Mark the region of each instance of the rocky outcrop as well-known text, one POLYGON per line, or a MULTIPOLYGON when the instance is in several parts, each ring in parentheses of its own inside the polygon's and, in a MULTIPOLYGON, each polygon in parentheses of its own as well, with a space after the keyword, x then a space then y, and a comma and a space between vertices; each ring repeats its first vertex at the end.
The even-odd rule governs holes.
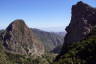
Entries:
POLYGON ((81 1, 79 2, 75 5, 72 6, 72 13, 71 20, 69 26, 66 27, 67 34, 65 35, 64 42, 62 49, 60 53, 57 57, 56 60, 57 60, 61 57, 63 57, 61 56, 65 54, 64 53, 68 52, 68 48, 67 47, 71 44, 76 43, 86 38, 88 35, 96 25, 96 8, 92 8, 92 7, 86 4, 81 1))
POLYGON ((86 4, 81 1, 79 2, 75 5, 72 6, 72 14, 71 21, 68 27, 66 28, 67 34, 65 38, 65 44, 69 44, 75 42, 77 42, 83 39, 89 34, 92 29, 96 24, 96 8, 92 8, 92 7, 86 4))
POLYGON ((38 55, 38 56, 43 54, 44 52, 44 47, 41 42, 36 40, 36 36, 35 38, 33 33, 32 35, 32 31, 28 28, 23 20, 18 19, 18 20, 13 21, 7 28, 5 31, 4 35, 3 36, 3 44, 6 50, 12 52, 25 55, 27 54, 28 56, 28 54, 31 55, 38 55))

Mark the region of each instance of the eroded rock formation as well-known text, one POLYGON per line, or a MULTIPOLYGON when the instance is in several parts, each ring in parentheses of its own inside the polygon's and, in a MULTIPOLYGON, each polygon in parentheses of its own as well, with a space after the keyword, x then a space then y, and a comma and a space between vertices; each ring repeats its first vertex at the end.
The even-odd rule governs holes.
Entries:
POLYGON ((72 10, 71 15, 72 13, 71 20, 69 26, 66 27, 67 34, 65 35, 64 42, 62 49, 60 53, 57 57, 56 60, 57 60, 61 57, 63 57, 61 56, 65 54, 64 53, 68 52, 68 48, 67 48, 70 44, 79 42, 80 41, 86 38, 88 35, 96 25, 96 8, 94 8, 86 4, 81 1, 76 4, 72 6, 72 10))
POLYGON ((32 35, 32 30, 29 29, 26 25, 24 21, 19 19, 20 20, 16 20, 11 23, 7 28, 3 36, 3 44, 6 50, 7 49, 9 51, 20 54, 24 54, 24 55, 28 54, 32 55, 36 54, 34 55, 42 55, 44 52, 44 47, 41 43, 41 42, 36 40, 36 36, 35 38, 33 33, 32 35))
POLYGON ((86 4, 81 1, 79 2, 75 5, 72 6, 72 14, 71 21, 68 27, 66 28, 67 34, 65 38, 65 44, 69 44, 75 42, 77 42, 85 38, 87 34, 88 35, 92 29, 96 24, 96 8, 92 8, 92 7, 86 4))

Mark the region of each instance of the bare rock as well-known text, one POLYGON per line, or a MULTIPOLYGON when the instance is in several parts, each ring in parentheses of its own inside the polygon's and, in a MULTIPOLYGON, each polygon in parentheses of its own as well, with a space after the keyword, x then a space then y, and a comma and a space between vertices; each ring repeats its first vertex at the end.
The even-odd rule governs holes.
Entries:
POLYGON ((80 2, 79 2, 76 4, 72 6, 72 14, 70 23, 66 28, 67 34, 65 35, 64 42, 62 49, 60 53, 57 57, 56 60, 58 60, 61 56, 62 58, 62 55, 68 51, 67 46, 68 46, 73 43, 76 43, 86 38, 89 33, 90 35, 90 33, 92 30, 96 25, 96 8, 93 8, 87 4, 82 2, 81 0, 80 2))
POLYGON ((69 44, 75 42, 77 42, 83 39, 89 34, 92 29, 96 24, 96 8, 92 8, 92 7, 86 4, 81 1, 77 3, 77 4, 72 6, 72 14, 71 21, 68 27, 66 28, 67 34, 65 37, 65 42, 64 40, 65 44, 69 44))
POLYGON ((29 29, 31 28, 28 28, 23 20, 18 19, 18 20, 13 21, 7 28, 3 36, 3 44, 5 48, 6 49, 11 52, 12 52, 25 55, 27 54, 28 56, 28 54, 31 55, 39 55, 37 56, 44 54, 44 46, 40 43, 42 42, 35 40, 38 38, 34 37, 34 34, 32 34, 32 30, 29 29))

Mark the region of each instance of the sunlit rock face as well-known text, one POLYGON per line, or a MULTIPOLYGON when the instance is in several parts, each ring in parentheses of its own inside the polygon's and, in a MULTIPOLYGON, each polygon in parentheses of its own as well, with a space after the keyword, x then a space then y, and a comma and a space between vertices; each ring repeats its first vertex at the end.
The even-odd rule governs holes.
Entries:
POLYGON ((6 50, 8 50, 8 51, 20 54, 27 55, 25 54, 35 55, 39 55, 37 56, 44 54, 44 46, 41 44, 42 43, 36 40, 38 38, 34 37, 34 34, 32 34, 32 30, 29 29, 31 28, 28 28, 24 21, 20 19, 17 20, 13 21, 7 28, 3 36, 3 44, 6 50))

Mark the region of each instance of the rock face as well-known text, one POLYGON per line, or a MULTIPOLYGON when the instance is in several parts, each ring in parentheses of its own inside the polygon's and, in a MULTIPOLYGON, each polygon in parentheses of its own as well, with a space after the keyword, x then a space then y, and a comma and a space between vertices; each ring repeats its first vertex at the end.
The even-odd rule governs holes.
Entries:
POLYGON ((58 61, 61 56, 62 58, 62 55, 65 55, 63 54, 68 52, 68 48, 67 48, 70 44, 75 43, 76 43, 83 40, 84 39, 90 34, 92 30, 96 25, 96 8, 92 8, 92 7, 86 4, 81 1, 79 2, 75 5, 72 6, 72 13, 71 20, 69 26, 66 27, 67 34, 65 35, 64 42, 62 49, 60 53, 55 60, 57 61, 57 59, 58 61))
POLYGON ((89 34, 92 29, 96 24, 96 8, 92 8, 92 7, 86 4, 81 1, 79 2, 75 5, 72 6, 72 14, 71 21, 68 27, 66 28, 67 34, 65 37, 65 41, 64 42, 65 44, 69 44, 75 42, 77 42, 83 39, 89 34))
POLYGON ((19 19, 20 20, 16 20, 11 23, 7 28, 3 36, 3 44, 6 50, 7 49, 9 51, 20 54, 27 55, 25 54, 35 55, 33 54, 40 56, 38 55, 42 55, 44 52, 44 47, 39 40, 38 42, 34 36, 34 34, 32 34, 32 32, 26 25, 24 21, 19 19))

